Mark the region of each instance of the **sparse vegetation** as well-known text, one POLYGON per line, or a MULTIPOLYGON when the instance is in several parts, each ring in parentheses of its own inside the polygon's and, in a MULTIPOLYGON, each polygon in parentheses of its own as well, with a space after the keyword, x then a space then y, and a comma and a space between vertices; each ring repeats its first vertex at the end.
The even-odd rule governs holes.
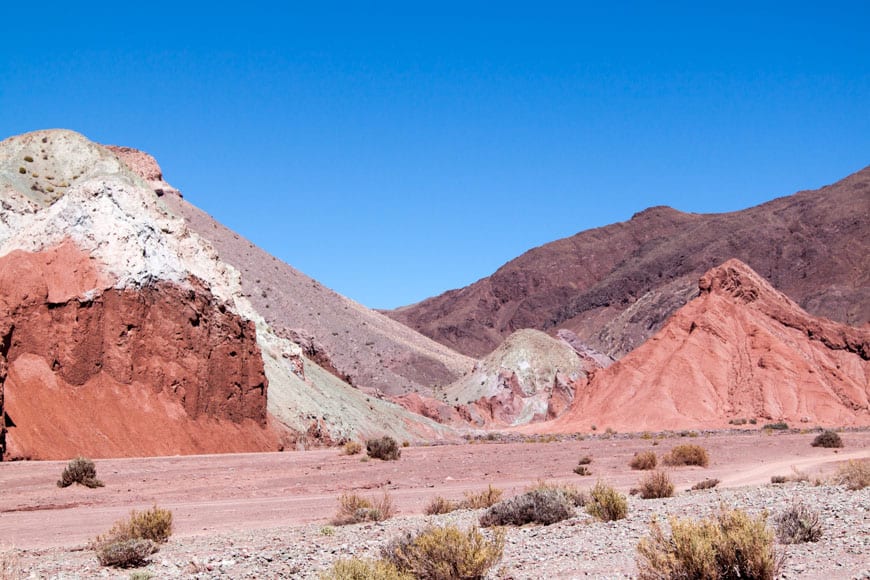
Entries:
POLYGON ((339 511, 333 519, 333 525, 346 525, 372 521, 382 521, 390 518, 395 512, 391 497, 385 490, 379 499, 369 499, 353 493, 343 493, 339 498, 339 511))
POLYGON ((826 430, 815 437, 811 444, 813 447, 834 448, 843 448, 843 443, 839 434, 831 430, 826 430))
POLYGON ((591 472, 586 465, 577 465, 573 470, 574 473, 581 476, 587 476, 591 475, 591 472))
POLYGON ((437 496, 431 500, 424 510, 424 513, 428 515, 437 515, 449 513, 460 509, 460 502, 452 501, 441 496, 437 496))
POLYGON ((100 565, 123 568, 138 567, 148 563, 148 557, 158 551, 157 543, 146 539, 128 539, 124 540, 107 541, 96 544, 94 548, 100 565))
POLYGON ((489 508, 498 502, 501 498, 503 494, 502 490, 489 485, 486 489, 478 493, 470 492, 465 492, 465 498, 459 506, 463 509, 476 509, 489 508))
POLYGON ((368 457, 384 460, 397 460, 401 457, 401 452, 395 439, 388 436, 384 436, 380 438, 370 439, 366 441, 366 449, 368 457))
POLYGON ((669 452, 663 456, 663 463, 670 466, 682 466, 695 465, 703 467, 707 467, 709 463, 709 458, 706 449, 698 445, 690 444, 683 444, 675 447, 669 452))
POLYGON ((657 470, 646 475, 639 483, 639 493, 642 499, 652 499, 672 497, 675 489, 673 484, 670 479, 669 475, 665 471, 657 470))
POLYGON ((582 457, 578 460, 578 465, 588 465, 592 463, 593 459, 591 456, 587 455, 582 457))
POLYGON ((393 564, 384 560, 368 560, 356 558, 337 560, 329 571, 321 574, 321 580, 414 580, 414 576, 402 572, 393 564))
POLYGON ((590 498, 586 505, 587 512, 594 517, 602 521, 612 521, 623 519, 627 516, 627 500, 625 496, 619 493, 611 487, 599 481, 595 485, 590 492, 590 498))
POLYGON ((562 492, 572 503, 575 507, 582 507, 588 502, 588 494, 576 486, 569 483, 552 483, 542 479, 527 488, 523 491, 544 490, 554 490, 562 492))
POLYGON ((783 484, 788 482, 788 477, 783 475, 773 475, 775 476, 771 476, 771 484, 783 484))
POLYGON ((700 490, 704 490, 714 488, 720 483, 719 479, 712 478, 708 478, 701 481, 692 486, 690 490, 696 491, 700 490))
POLYGON ((67 487, 75 483, 91 488, 103 487, 104 483, 96 477, 96 468, 93 461, 84 457, 77 457, 69 462, 62 473, 61 479, 57 481, 57 486, 63 488, 67 487))
POLYGON ((420 580, 481 579, 501 559, 505 541, 505 534, 503 530, 497 529, 492 532, 492 539, 487 539, 481 531, 473 527, 464 532, 453 525, 442 527, 429 527, 417 534, 406 533, 390 542, 382 551, 383 559, 392 564, 400 571, 420 580))
POLYGON ((847 464, 840 465, 833 477, 833 482, 838 485, 845 485, 847 489, 854 491, 860 490, 870 486, 870 460, 850 460, 847 464))
POLYGON ((788 424, 784 422, 780 421, 781 422, 768 423, 763 426, 763 429, 772 430, 788 430, 789 428, 788 424))
POLYGON ((801 502, 796 502, 774 517, 774 522, 778 539, 785 544, 792 544, 818 541, 822 536, 823 532, 819 512, 810 508, 801 502))
POLYGON ((480 525, 486 527, 494 526, 513 525, 521 526, 530 523, 537 523, 548 525, 570 518, 574 515, 573 502, 561 489, 534 489, 509 499, 499 502, 488 509, 480 518, 480 525))
POLYGON ((667 536, 655 519, 651 523, 650 536, 642 539, 638 546, 638 577, 642 580, 653 580, 687 578, 714 579, 748 578, 762 580, 771 580, 776 577, 782 562, 782 557, 775 549, 773 532, 766 526, 766 513, 753 518, 740 510, 723 510, 713 518, 698 521, 674 518, 670 519, 671 534, 667 536))
POLYGON ((147 562, 147 557, 158 551, 158 544, 166 542, 172 533, 172 515, 171 511, 155 507, 141 512, 132 510, 127 520, 118 520, 106 535, 96 537, 89 545, 95 552, 101 565, 126 568, 141 566, 147 562))
POLYGON ((362 446, 358 441, 348 440, 344 445, 341 452, 345 455, 356 455, 362 452, 362 446))
POLYGON ((729 424, 738 426, 747 424, 748 420, 745 418, 736 418, 728 421, 729 424))
POLYGON ((632 470, 650 470, 655 468, 658 460, 654 451, 642 451, 634 454, 629 464, 632 470))

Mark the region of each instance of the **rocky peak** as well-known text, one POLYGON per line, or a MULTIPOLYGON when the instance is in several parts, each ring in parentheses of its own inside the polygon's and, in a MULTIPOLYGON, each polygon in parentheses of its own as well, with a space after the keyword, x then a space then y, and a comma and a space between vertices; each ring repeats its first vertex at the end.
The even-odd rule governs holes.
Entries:
POLYGON ((132 171, 148 183, 159 197, 167 193, 181 196, 181 192, 172 186, 164 180, 161 168, 153 156, 140 150, 134 148, 111 145, 104 146, 114 154, 132 171))

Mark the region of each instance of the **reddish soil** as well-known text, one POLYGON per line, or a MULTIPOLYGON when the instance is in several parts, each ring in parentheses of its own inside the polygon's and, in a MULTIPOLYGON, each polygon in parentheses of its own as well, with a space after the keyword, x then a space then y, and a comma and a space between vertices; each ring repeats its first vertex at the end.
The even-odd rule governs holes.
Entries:
POLYGON ((11 544, 24 549, 80 546, 133 509, 144 509, 155 503, 174 512, 177 537, 206 535, 221 531, 239 532, 314 522, 327 523, 337 508, 337 497, 346 490, 372 496, 387 488, 401 514, 419 514, 435 495, 461 499, 463 492, 491 484, 511 494, 541 478, 568 481, 588 488, 600 477, 626 492, 643 474, 626 466, 635 451, 651 449, 661 455, 677 444, 692 443, 706 447, 712 460, 709 468, 687 467, 673 469, 672 478, 681 492, 704 478, 719 478, 723 488, 768 483, 772 475, 791 475, 794 467, 812 476, 833 471, 837 463, 852 458, 870 458, 870 432, 844 432, 845 449, 836 450, 810 447, 814 433, 730 433, 657 439, 625 438, 570 440, 545 443, 493 443, 405 448, 399 462, 365 461, 359 456, 342 456, 337 449, 301 452, 97 460, 97 473, 106 487, 92 490, 77 486, 61 489, 55 485, 66 462, 0 462, 0 544, 11 544), (591 477, 581 477, 571 473, 579 458, 592 455, 591 477))

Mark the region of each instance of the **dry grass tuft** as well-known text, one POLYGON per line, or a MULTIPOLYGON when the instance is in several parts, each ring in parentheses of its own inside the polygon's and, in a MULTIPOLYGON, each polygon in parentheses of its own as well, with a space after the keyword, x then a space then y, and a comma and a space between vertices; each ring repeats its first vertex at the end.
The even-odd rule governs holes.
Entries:
POLYGON ((460 503, 462 509, 479 509, 488 508, 497 503, 501 498, 503 494, 503 490, 494 487, 490 485, 484 490, 477 493, 469 492, 465 492, 465 499, 460 503))
POLYGON ((612 521, 623 519, 627 516, 628 506, 626 497, 615 490, 611 487, 599 481, 595 485, 590 492, 590 498, 586 506, 587 513, 602 521, 612 521))
POLYGON ((691 444, 677 445, 668 453, 663 456, 663 461, 666 465, 673 466, 682 466, 695 465, 703 467, 707 467, 709 463, 709 458, 706 449, 698 445, 691 444))
POLYGON ((330 570, 320 575, 321 580, 414 580, 414 576, 400 571, 394 564, 384 560, 366 560, 358 558, 337 560, 330 570))
POLYGON ((792 544, 818 541, 823 533, 819 512, 810 508, 801 502, 796 502, 774 517, 774 521, 778 539, 785 544, 792 544))
POLYGON ((655 468, 658 460, 654 451, 642 451, 641 452, 635 453, 630 462, 629 465, 633 470, 650 470, 655 468))
POLYGON ((441 496, 437 496, 431 500, 424 510, 424 513, 428 515, 439 515, 453 512, 460 509, 460 502, 449 500, 441 496))
POLYGON ((642 580, 655 580, 685 578, 710 579, 745 578, 763 580, 773 580, 778 574, 783 558, 775 549, 773 532, 766 526, 766 513, 754 518, 739 510, 723 510, 713 518, 698 521, 674 518, 670 519, 671 534, 667 536, 654 518, 651 524, 650 536, 642 539, 638 546, 638 577, 642 580))
POLYGON ((646 475, 639 483, 639 492, 642 499, 652 499, 672 497, 675 488, 667 472, 658 470, 646 475))
POLYGON ((499 528, 492 532, 492 539, 487 539, 475 526, 464 532, 453 525, 442 527, 429 527, 417 534, 406 533, 390 542, 382 551, 382 559, 394 565, 400 571, 421 580, 480 579, 486 577, 487 573, 502 557, 505 541, 505 532, 499 528))
POLYGON ((369 499, 353 493, 343 493, 339 498, 339 510, 332 522, 335 525, 346 525, 364 522, 374 522, 386 520, 393 516, 395 511, 391 498, 385 489, 382 495, 379 499, 369 499))
POLYGON ((342 454, 350 456, 359 454, 362 450, 362 444, 356 441, 350 440, 343 445, 342 454))
POLYGON ((840 465, 833 477, 833 482, 838 485, 845 485, 847 489, 854 491, 861 490, 870 485, 870 460, 850 460, 847 464, 840 465))

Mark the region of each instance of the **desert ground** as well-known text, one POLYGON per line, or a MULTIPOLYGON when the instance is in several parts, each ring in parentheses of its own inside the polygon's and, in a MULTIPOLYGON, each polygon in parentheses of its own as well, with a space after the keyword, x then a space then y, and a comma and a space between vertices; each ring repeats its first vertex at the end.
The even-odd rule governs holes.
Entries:
POLYGON ((336 448, 294 452, 97 460, 97 474, 106 487, 93 489, 77 486, 62 489, 54 485, 66 463, 57 461, 0 463, 0 543, 25 577, 47 578, 129 577, 130 571, 101 568, 86 543, 133 510, 157 505, 172 510, 176 532, 146 568, 155 577, 242 578, 315 578, 339 557, 377 555, 381 545, 403 530, 418 529, 427 523, 473 524, 480 512, 465 510, 442 516, 423 516, 425 505, 437 495, 457 500, 490 484, 512 495, 540 479, 569 482, 586 489, 600 479, 626 493, 645 474, 627 467, 634 452, 650 449, 661 455, 679 443, 695 443, 709 450, 710 467, 682 467, 669 470, 678 492, 674 498, 648 501, 631 496, 628 519, 600 524, 579 509, 575 518, 550 526, 512 527, 503 559, 492 578, 631 577, 635 571, 634 548, 653 515, 706 516, 723 504, 756 513, 764 509, 774 513, 798 497, 822 512, 825 534, 819 543, 781 547, 786 553, 785 578, 870 578, 870 488, 852 492, 837 486, 806 483, 770 484, 771 476, 803 472, 813 479, 828 476, 846 459, 870 459, 870 431, 845 431, 843 449, 814 448, 810 444, 816 433, 735 431, 716 433, 621 435, 506 442, 483 440, 463 444, 404 448, 400 461, 384 461, 344 455, 336 448), (372 497, 387 489, 399 514, 386 522, 331 527, 339 494, 349 491, 372 497), (688 488, 707 477, 722 480, 717 489, 688 492, 688 488), (580 456, 591 455, 590 477, 572 473, 580 456))

